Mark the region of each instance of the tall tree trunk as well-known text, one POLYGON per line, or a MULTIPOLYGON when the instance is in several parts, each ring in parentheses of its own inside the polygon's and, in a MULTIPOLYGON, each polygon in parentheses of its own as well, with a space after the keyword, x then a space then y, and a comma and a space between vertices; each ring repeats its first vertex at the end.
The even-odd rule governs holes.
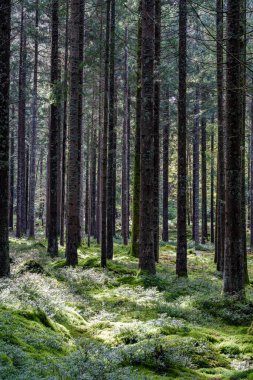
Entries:
POLYGON ((129 92, 128 73, 128 26, 125 29, 125 49, 124 76, 125 74, 124 83, 124 113, 123 130, 122 153, 122 214, 122 230, 123 244, 126 245, 128 244, 129 224, 129 181, 128 174, 129 140, 128 128, 129 122, 129 105, 128 103, 129 99, 129 95, 128 90, 129 92))
POLYGON ((91 151, 90 155, 91 159, 90 168, 90 218, 90 232, 91 236, 96 237, 96 175, 97 157, 96 153, 97 149, 97 129, 96 124, 93 120, 91 143, 91 151))
POLYGON ((217 264, 217 270, 223 272, 225 242, 224 238, 225 234, 225 182, 224 139, 224 122, 223 107, 224 109, 223 100, 223 0, 217 0, 216 6, 217 8, 217 75, 217 88, 218 124, 218 149, 217 172, 217 186, 216 209, 216 231, 215 252, 215 256, 217 264))
POLYGON ((162 239, 164 242, 168 242, 169 238, 168 225, 168 207, 169 185, 168 171, 169 163, 169 145, 170 123, 170 117, 169 94, 169 90, 167 94, 168 104, 168 113, 166 118, 166 122, 164 123, 163 132, 163 222, 162 239))
POLYGON ((28 234, 30 238, 35 238, 35 231, 34 227, 35 223, 35 198, 36 176, 36 162, 37 140, 37 111, 38 103, 37 99, 38 95, 37 93, 38 87, 37 79, 38 81, 38 36, 39 14, 39 0, 36 0, 35 7, 36 7, 35 24, 35 38, 34 67, 33 90, 32 118, 31 144, 30 153, 30 164, 29 187, 29 203, 28 226, 28 234))
POLYGON ((142 5, 142 0, 139 0, 139 6, 138 33, 137 61, 136 96, 136 105, 135 128, 135 143, 134 158, 133 193, 132 220, 131 245, 131 254, 136 257, 140 256, 139 255, 139 233, 140 225, 139 227, 140 219, 140 136, 141 114, 141 47, 142 25, 141 21, 142 5))
POLYGON ((107 0, 106 23, 106 32, 105 55, 105 61, 104 92, 104 119, 103 132, 102 155, 101 180, 101 266, 106 268, 107 254, 107 209, 106 205, 107 199, 107 163, 108 149, 107 145, 108 123, 108 117, 109 95, 109 52, 110 30, 110 0, 107 0))
MULTIPOLYGON (((15 161, 14 159, 15 151, 14 136, 13 125, 12 128, 10 135, 10 157, 9 162, 10 160, 9 171, 9 221, 9 227, 12 232, 14 228, 14 177, 15 161)), ((13 105, 12 112, 12 119, 14 122, 14 114, 15 110, 13 105)))
POLYGON ((197 83, 196 88, 195 111, 195 120, 193 134, 193 240, 195 241, 195 245, 199 245, 199 156, 200 134, 200 107, 199 109, 200 93, 199 86, 197 83))
POLYGON ((25 171, 26 167, 26 142, 25 144, 26 136, 26 96, 25 92, 26 84, 26 31, 25 12, 23 3, 22 2, 21 17, 20 46, 19 78, 19 95, 18 118, 18 163, 17 186, 17 213, 16 236, 20 237, 26 233, 26 175, 25 171))
MULTIPOLYGON (((250 152, 250 168, 251 170, 250 175, 251 179, 250 184, 250 215, 251 213, 250 220, 250 241, 251 251, 253 248, 253 96, 252 94, 251 101, 251 108, 250 112, 251 120, 251 139, 250 143, 251 147, 250 152)), ((252 80, 252 85, 253 83, 253 78, 252 80)))
POLYGON ((57 83, 59 78, 58 61, 58 12, 59 8, 58 0, 53 0, 52 7, 52 29, 51 52, 51 88, 53 99, 50 108, 49 144, 49 168, 48 172, 49 180, 49 205, 48 212, 49 210, 48 221, 48 251, 51 256, 57 256, 58 252, 57 220, 58 222, 57 213, 57 206, 58 202, 57 185, 58 181, 57 176, 58 172, 57 168, 58 134, 58 117, 59 119, 57 92, 57 83))
POLYGON ((66 188, 65 184, 66 180, 66 152, 67 130, 67 94, 68 78, 67 80, 68 74, 68 63, 69 41, 69 0, 67 0, 66 5, 66 13, 65 36, 65 45, 64 68, 64 100, 63 109, 62 144, 62 160, 61 183, 61 211, 60 234, 60 243, 63 247, 65 238, 65 198, 66 188))
POLYGON ((211 195, 210 216, 210 237, 211 243, 214 243, 214 115, 212 118, 211 124, 212 122, 211 139, 211 195))
POLYGON ((80 86, 80 72, 82 69, 81 64, 80 43, 82 36, 81 30, 83 21, 82 14, 82 0, 71 0, 70 7, 70 23, 71 27, 70 52, 70 92, 69 115, 69 146, 68 169, 67 209, 67 228, 66 251, 66 256, 67 264, 74 266, 77 264, 78 260, 77 249, 80 242, 80 174, 81 170, 80 166, 81 162, 80 155, 81 138, 80 119, 80 93, 82 89, 80 86))
POLYGON ((109 112, 108 135, 108 167, 107 190, 107 258, 112 260, 113 256, 113 252, 114 218, 114 188, 115 184, 114 179, 114 167, 116 164, 115 160, 116 152, 114 149, 115 129, 115 109, 114 111, 115 103, 115 0, 111 0, 111 7, 110 38, 110 46, 109 69, 110 73, 109 84, 109 112))
POLYGON ((140 137, 140 153, 141 157, 140 164, 140 242, 139 265, 141 271, 146 271, 153 274, 156 272, 155 264, 154 245, 154 189, 152 180, 154 177, 154 61, 155 45, 154 41, 155 33, 155 0, 143 0, 142 5, 142 50, 141 65, 142 93, 142 117, 140 137))
POLYGON ((240 104, 241 108, 241 118, 240 116, 241 124, 241 147, 242 159, 241 163, 242 185, 242 204, 241 208, 242 212, 242 246, 244 258, 244 275, 245 283, 248 284, 249 280, 247 265, 247 253, 246 230, 246 195, 245 162, 245 132, 246 110, 246 0, 240 0, 241 13, 240 28, 240 63, 241 61, 240 70, 240 77, 241 85, 240 83, 241 95, 241 100, 240 104))
POLYGON ((228 0, 227 5, 227 73, 226 96, 226 171, 225 179, 226 183, 225 203, 226 225, 224 272, 224 293, 244 297, 244 259, 242 243, 242 196, 241 149, 241 124, 240 117, 241 113, 240 104, 241 99, 240 82, 240 13, 240 0, 228 0))
POLYGON ((9 97, 10 75, 10 30, 11 8, 11 0, 2 0, 0 6, 0 41, 2 41, 0 48, 0 137, 1 135, 0 145, 0 211, 0 277, 9 276, 10 272, 9 245, 8 226, 8 210, 9 170, 9 97))
POLYGON ((177 217, 177 249, 176 270, 177 276, 187 276, 187 253, 186 214, 186 202, 187 180, 186 142, 186 53, 187 43, 186 39, 187 27, 187 0, 179 0, 179 84, 178 107, 178 184, 177 207, 178 216, 177 217))
POLYGON ((161 0, 155 0, 155 61, 155 71, 154 94, 154 254, 157 263, 159 260, 159 200, 160 196, 159 192, 160 188, 160 73, 159 75, 160 67, 160 62, 161 40, 161 0))
POLYGON ((201 154, 202 158, 201 163, 202 168, 201 172, 202 192, 202 223, 201 244, 205 244, 208 238, 207 227, 207 186, 206 159, 206 115, 204 112, 201 119, 201 154))

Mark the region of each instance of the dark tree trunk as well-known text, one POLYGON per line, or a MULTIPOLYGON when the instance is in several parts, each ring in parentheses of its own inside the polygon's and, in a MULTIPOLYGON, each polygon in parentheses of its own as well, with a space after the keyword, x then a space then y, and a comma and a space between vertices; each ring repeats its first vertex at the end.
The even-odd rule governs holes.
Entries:
POLYGON ((107 209, 106 205, 107 199, 107 162, 108 150, 107 145, 108 123, 108 117, 109 95, 109 53, 110 31, 110 0, 107 0, 106 32, 105 55, 105 65, 104 88, 104 119, 103 132, 102 153, 101 162, 102 160, 101 175, 101 266, 106 268, 107 254, 107 209))
POLYGON ((129 143, 129 136, 128 132, 129 118, 130 117, 129 112, 129 98, 128 67, 128 29, 126 26, 125 31, 125 49, 124 76, 125 74, 124 83, 124 113, 123 130, 122 153, 122 212, 122 230, 123 244, 128 246, 129 224, 129 182, 128 173, 129 143))
POLYGON ((65 37, 65 46, 64 69, 64 95, 63 114, 62 137, 62 159, 61 182, 61 211, 60 234, 60 244, 64 247, 65 235, 65 200, 66 184, 65 186, 66 178, 66 152, 67 130, 67 94, 68 78, 67 80, 68 72, 68 63, 69 41, 69 0, 67 0, 66 5, 66 14, 65 37))
POLYGON ((39 192, 39 218, 41 219, 41 223, 43 227, 43 225, 44 206, 44 202, 43 185, 43 172, 44 154, 43 149, 41 149, 40 156, 40 167, 39 192))
MULTIPOLYGON (((253 248, 253 96, 252 94, 251 101, 251 138, 250 143, 251 147, 250 152, 250 170, 251 168, 250 177, 251 177, 250 184, 250 215, 251 213, 250 220, 250 241, 251 251, 253 248)), ((253 81, 252 79, 252 83, 253 85, 253 81)))
POLYGON ((139 255, 139 233, 140 225, 139 227, 140 219, 140 136, 141 114, 141 45, 142 27, 141 20, 142 4, 142 0, 139 0, 139 9, 138 32, 138 42, 137 59, 137 63, 136 96, 136 107, 135 130, 135 143, 134 158, 133 193, 132 223, 131 242, 131 254, 136 257, 140 256, 139 255))
POLYGON ((200 116, 199 101, 200 96, 199 85, 197 84, 196 88, 195 111, 195 120, 193 132, 193 240, 195 241, 195 245, 199 245, 199 157, 200 135, 200 116))
POLYGON ((71 0, 70 7, 70 23, 71 27, 70 52, 70 85, 69 118, 69 144, 67 194, 67 223, 66 246, 66 260, 68 265, 76 266, 78 262, 77 250, 80 243, 80 184, 81 162, 81 137, 80 114, 81 101, 80 96, 82 89, 80 85, 80 79, 82 83, 82 74, 79 72, 82 71, 82 54, 80 54, 80 46, 82 37, 83 17, 83 0, 71 0))
POLYGON ((114 195, 115 192, 114 189, 115 184, 114 179, 114 167, 116 164, 115 160, 116 152, 114 149, 115 129, 115 109, 114 111, 115 103, 115 0, 111 0, 111 8, 110 37, 110 46, 109 69, 110 73, 109 84, 109 112, 108 135, 108 167, 107 190, 107 258, 112 260, 113 256, 113 252, 114 218, 114 200, 115 202, 114 195))
POLYGON ((93 120, 91 143, 91 151, 90 155, 91 159, 90 168, 90 218, 90 232, 91 236, 96 237, 96 174, 97 158, 96 154, 97 148, 97 134, 96 125, 93 120))
MULTIPOLYGON (((87 138, 86 157, 86 167, 85 172, 86 170, 85 181, 85 234, 88 235, 89 233, 89 214, 90 194, 89 179, 90 169, 89 171, 90 163, 90 126, 88 126, 87 129, 87 138)), ((94 111, 94 101, 92 104, 92 115, 94 111)))
POLYGON ((58 202, 57 185, 58 182, 57 177, 58 167, 57 162, 58 140, 58 122, 59 114, 58 110, 57 89, 56 85, 59 78, 58 67, 58 0, 53 0, 52 7, 52 24, 51 57, 51 89, 54 101, 51 103, 50 110, 49 142, 49 168, 48 172, 49 184, 49 196, 48 219, 48 251, 51 256, 57 256, 58 252, 57 220, 58 222, 57 213, 57 206, 58 202))
POLYGON ((152 180, 154 177, 154 61, 155 45, 154 41, 155 33, 155 0, 143 0, 142 5, 142 53, 141 60, 142 68, 141 72, 142 94, 142 116, 140 136, 140 153, 141 157, 140 162, 140 242, 139 265, 141 271, 146 271, 153 274, 156 272, 155 264, 154 245, 154 189, 152 180))
POLYGON ((213 115, 212 122, 211 141, 211 195, 210 216, 210 237, 211 243, 214 243, 214 117, 213 115))
POLYGON ((20 237, 26 233, 26 165, 26 145, 25 141, 26 137, 26 96, 25 92, 26 80, 26 36, 25 13, 24 6, 22 3, 21 16, 20 46, 19 78, 19 94, 18 117, 18 162, 17 185, 17 213, 16 236, 20 237))
POLYGON ((168 113, 166 118, 166 122, 164 123, 163 132, 163 221, 162 240, 167 243, 169 239, 168 222, 169 217, 168 216, 168 208, 169 186, 168 170, 169 166, 169 145, 170 123, 170 119, 169 98, 169 91, 167 95, 168 103, 168 113))
POLYGON ((179 0, 179 84, 178 107, 178 184, 177 207, 177 249, 176 272, 178 276, 187 276, 187 253, 186 214, 186 202, 187 180, 186 142, 186 53, 187 43, 186 39, 187 25, 187 0, 179 0))
POLYGON ((1 135, 0 144, 0 211, 0 277, 9 276, 10 270, 8 224, 8 200, 9 196, 8 192, 9 188, 9 114, 9 97, 10 75, 10 30, 11 8, 11 0, 2 0, 0 6, 0 41, 2 42, 0 48, 0 137, 1 135))
POLYGON ((226 229, 224 271, 224 293, 244 297, 244 259, 242 243, 242 196, 241 149, 241 123, 240 119, 241 113, 240 101, 241 101, 240 82, 240 0, 228 0, 227 7, 227 73, 226 96, 226 171, 225 179, 226 183, 225 203, 226 225, 226 229))
MULTIPOLYGON (((10 161, 9 171, 10 169, 9 178, 9 227, 12 232, 14 228, 14 179, 14 175, 15 163, 14 165, 15 160, 14 159, 15 151, 14 136, 14 132, 12 128, 10 135, 10 156, 9 163, 10 161)), ((12 118, 14 121, 14 107, 13 105, 12 114, 12 118)))
POLYGON ((202 168, 201 172, 202 176, 201 180, 202 184, 202 223, 201 244, 205 244, 208 238, 207 225, 207 186, 206 159, 206 117, 205 112, 202 116, 201 123, 201 158, 202 156, 201 164, 202 168))
POLYGON ((224 109, 223 100, 223 0, 217 0, 217 74, 217 88, 218 124, 218 149, 217 172, 217 186, 216 209, 216 230, 215 253, 215 257, 217 264, 217 270, 222 272, 224 264, 225 234, 225 177, 224 144, 224 126, 223 107, 224 109))
POLYGON ((159 260, 159 203, 160 177, 160 77, 159 73, 160 67, 160 61, 161 39, 161 4, 160 0, 155 0, 155 61, 155 71, 154 94, 154 254, 157 263, 159 260))
POLYGON ((241 118, 240 116, 241 124, 241 149, 242 155, 241 160, 242 188, 242 204, 241 208, 242 212, 242 246, 244 258, 244 275, 245 283, 248 284, 249 280, 247 264, 247 253, 246 230, 246 190, 245 167, 245 132, 246 110, 246 48, 246 0, 240 0, 241 13, 240 32, 240 63, 241 61, 240 70, 240 77, 241 85, 240 83, 241 95, 241 100, 240 104, 241 110, 241 118))
POLYGON ((32 118, 31 144, 30 153, 30 164, 29 187, 29 202, 28 225, 28 234, 30 238, 35 238, 35 198, 36 176, 36 162, 37 140, 37 111, 38 103, 37 99, 38 95, 37 93, 38 87, 37 79, 38 81, 38 36, 39 14, 39 0, 36 0, 35 31, 35 38, 34 67, 33 90, 32 118))

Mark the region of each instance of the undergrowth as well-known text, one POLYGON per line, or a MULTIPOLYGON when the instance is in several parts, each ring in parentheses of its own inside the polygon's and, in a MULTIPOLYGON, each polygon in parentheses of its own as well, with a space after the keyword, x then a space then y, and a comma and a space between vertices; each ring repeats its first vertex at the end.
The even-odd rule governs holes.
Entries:
MULTIPOLYGON (((177 279, 175 275, 175 242, 161 245, 161 257, 156 276, 141 276, 138 271, 137 260, 129 256, 129 249, 116 242, 114 260, 109 262, 106 270, 100 269, 100 249, 94 242, 89 249, 85 244, 80 247, 78 268, 65 267, 64 250, 60 250, 59 257, 53 260, 46 255, 46 241, 22 240, 11 239, 12 278, 0 280, 0 380, 61 379, 67 380, 84 379, 200 379, 253 379, 253 303, 252 284, 247 288, 247 301, 240 302, 232 298, 224 299, 221 293, 222 281, 213 264, 212 246, 189 247, 189 278, 177 279)), ((249 267, 251 276, 253 260, 249 256, 249 267)))

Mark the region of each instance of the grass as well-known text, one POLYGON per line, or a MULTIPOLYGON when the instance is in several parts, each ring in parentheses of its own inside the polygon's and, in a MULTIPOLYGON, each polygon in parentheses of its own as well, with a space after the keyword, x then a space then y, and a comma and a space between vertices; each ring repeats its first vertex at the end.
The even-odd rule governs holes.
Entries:
MULTIPOLYGON (((114 260, 109 262, 106 270, 100 269, 100 249, 94 242, 89 249, 84 243, 79 252, 79 265, 76 269, 65 267, 64 252, 61 248, 59 257, 53 260, 47 256, 45 241, 11 239, 12 278, 0 280, 0 380, 67 379, 142 379, 253 379, 253 291, 252 284, 247 287, 247 302, 242 303, 234 299, 224 299, 221 293, 222 281, 214 266, 212 249, 210 245, 189 248, 189 278, 177 279, 175 275, 175 242, 160 245, 161 258, 156 276, 141 276, 138 272, 137 260, 129 256, 129 249, 116 242, 114 260)), ((253 271, 253 257, 249 255, 249 269, 252 277, 253 271)))

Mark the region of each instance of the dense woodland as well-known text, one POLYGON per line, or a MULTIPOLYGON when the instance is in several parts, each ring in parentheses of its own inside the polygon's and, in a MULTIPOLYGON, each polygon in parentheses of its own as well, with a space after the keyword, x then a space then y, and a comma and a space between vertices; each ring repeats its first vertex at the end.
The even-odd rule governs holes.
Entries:
POLYGON ((253 62, 252 58, 253 4, 252 0, 167 0, 1 0, 0 7, 0 379, 253 379, 253 255, 253 62))

